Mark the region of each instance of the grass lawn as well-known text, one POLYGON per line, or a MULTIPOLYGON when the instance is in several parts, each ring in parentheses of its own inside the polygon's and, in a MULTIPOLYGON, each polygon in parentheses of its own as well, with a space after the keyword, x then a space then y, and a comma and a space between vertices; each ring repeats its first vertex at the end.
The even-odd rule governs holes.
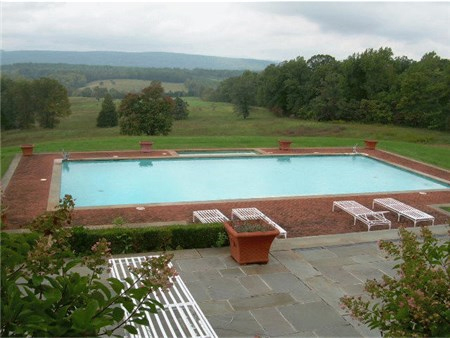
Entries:
POLYGON ((278 139, 285 138, 292 140, 294 147, 319 147, 364 145, 364 139, 379 139, 379 148, 445 168, 450 169, 450 134, 428 130, 381 125, 372 125, 338 122, 318 122, 276 117, 266 109, 256 107, 252 110, 249 118, 245 120, 236 115, 231 104, 203 101, 197 98, 185 98, 189 105, 190 114, 187 120, 175 121, 170 136, 120 136, 118 127, 112 128, 98 128, 94 125, 102 104, 94 98, 71 97, 72 115, 62 120, 58 127, 52 130, 37 128, 29 130, 17 130, 2 132, 2 168, 2 176, 15 154, 20 152, 19 144, 30 143, 35 144, 35 152, 82 151, 139 149, 138 142, 144 139, 152 140, 156 149, 227 147, 276 147, 278 139))

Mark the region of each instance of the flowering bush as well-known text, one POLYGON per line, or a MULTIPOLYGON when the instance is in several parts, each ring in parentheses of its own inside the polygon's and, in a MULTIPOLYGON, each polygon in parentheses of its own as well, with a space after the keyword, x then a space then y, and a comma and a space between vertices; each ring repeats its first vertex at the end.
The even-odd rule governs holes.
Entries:
POLYGON ((398 276, 394 278, 384 275, 382 281, 370 280, 365 283, 365 290, 370 294, 370 300, 362 297, 352 297, 346 296, 341 299, 343 306, 349 310, 353 317, 368 325, 371 329, 378 328, 384 336, 405 336, 412 337, 435 336, 450 336, 450 241, 439 242, 427 227, 423 227, 421 231, 421 242, 416 235, 402 228, 399 230, 401 239, 400 244, 382 240, 378 246, 399 263, 395 267, 398 276))
POLYGON ((102 279, 100 275, 109 269, 108 260, 110 256, 110 243, 101 238, 92 248, 92 254, 81 259, 73 257, 68 240, 71 235, 70 230, 64 226, 69 224, 74 203, 70 196, 65 196, 56 211, 46 213, 32 222, 31 228, 40 235, 32 247, 26 242, 15 239, 2 232, 1 245, 2 262, 1 271, 1 325, 0 336, 71 336, 69 337, 111 335, 120 328, 132 333, 138 333, 132 324, 149 325, 145 316, 147 312, 155 313, 162 304, 151 298, 152 292, 159 288, 171 287, 170 278, 175 276, 175 271, 169 265, 170 255, 148 258, 141 268, 129 269, 135 278, 129 284, 115 278, 102 279), (82 265, 88 272, 80 273, 75 270, 82 265))

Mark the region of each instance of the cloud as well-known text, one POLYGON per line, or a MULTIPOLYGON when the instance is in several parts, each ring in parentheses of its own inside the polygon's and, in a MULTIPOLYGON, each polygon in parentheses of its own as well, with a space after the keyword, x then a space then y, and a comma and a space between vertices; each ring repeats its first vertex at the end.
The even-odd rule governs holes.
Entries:
POLYGON ((324 2, 204 3, 175 2, 103 3, 8 3, 2 2, 2 48, 6 50, 76 50, 163 51, 236 57, 244 57, 274 60, 284 60, 302 56, 308 58, 316 54, 329 54, 342 59, 356 52, 361 52, 368 48, 391 47, 397 55, 404 55, 417 59, 427 52, 434 50, 442 57, 450 57, 449 16, 450 5, 446 3, 324 2))

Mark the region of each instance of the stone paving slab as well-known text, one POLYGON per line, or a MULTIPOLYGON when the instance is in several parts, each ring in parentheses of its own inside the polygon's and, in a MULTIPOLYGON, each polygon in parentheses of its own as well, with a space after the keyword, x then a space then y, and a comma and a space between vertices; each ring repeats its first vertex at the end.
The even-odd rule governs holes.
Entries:
POLYGON ((256 309, 251 311, 251 313, 255 318, 259 324, 263 327, 265 336, 275 337, 284 336, 293 336, 296 332, 295 328, 286 319, 280 312, 277 308, 264 308, 260 309, 256 309))
POLYGON ((304 304, 296 304, 280 307, 279 310, 282 314, 293 326, 298 332, 307 331, 314 331, 325 327, 334 328, 340 326, 346 326, 350 324, 346 321, 329 306, 323 301, 304 304))
MULTIPOLYGON (((189 250, 185 253, 179 253, 175 255, 174 265, 219 337, 380 337, 378 330, 372 330, 351 318, 340 306, 340 298, 345 295, 364 295, 363 286, 366 279, 379 278, 385 273, 393 275, 395 262, 386 259, 375 243, 380 237, 395 240, 399 237, 396 230, 387 231, 381 230, 368 233, 348 234, 332 236, 318 236, 303 243, 303 238, 277 240, 273 246, 268 264, 239 265, 230 257, 229 248, 189 250)), ((432 227, 448 240, 448 227, 432 227)))
POLYGON ((216 333, 219 337, 249 337, 262 336, 264 335, 264 331, 263 327, 259 324, 253 315, 248 311, 237 311, 239 312, 228 313, 216 315, 211 316, 207 315, 207 318, 214 329, 216 333))
POLYGON ((264 294, 272 292, 272 290, 264 281, 259 275, 253 275, 249 276, 243 277, 239 279, 240 283, 247 289, 250 294, 251 295, 255 295, 264 294))
POLYGON ((247 310, 251 310, 265 308, 276 307, 284 305, 293 304, 297 302, 287 293, 274 293, 272 294, 266 294, 248 297, 234 298, 229 300, 230 303, 233 309, 237 311, 247 310))

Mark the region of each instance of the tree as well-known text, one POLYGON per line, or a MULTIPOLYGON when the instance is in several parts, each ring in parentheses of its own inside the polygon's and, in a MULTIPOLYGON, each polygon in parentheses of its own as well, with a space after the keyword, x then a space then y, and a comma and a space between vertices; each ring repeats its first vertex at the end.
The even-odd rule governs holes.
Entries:
POLYGON ((32 82, 32 90, 33 92, 32 99, 34 107, 34 111, 37 119, 41 127, 46 128, 54 128, 59 122, 59 117, 62 117, 70 115, 70 104, 66 88, 57 81, 53 79, 45 78, 41 78, 32 82))
POLYGON ((174 101, 169 97, 164 95, 164 90, 159 82, 152 82, 149 87, 144 88, 140 94, 135 94, 131 93, 126 95, 122 101, 119 108, 119 124, 121 134, 132 135, 139 135, 143 134, 150 135, 166 135, 170 132, 173 122, 172 113, 174 105, 174 101))
POLYGON ((188 103, 183 100, 179 97, 176 97, 174 107, 172 114, 175 120, 178 120, 187 119, 189 113, 187 107, 188 109, 188 103))
POLYGON ((102 108, 100 112, 99 113, 97 120, 97 127, 113 127, 118 125, 118 119, 116 109, 116 107, 112 99, 111 95, 107 94, 104 99, 102 103, 102 108))
POLYGON ((446 130, 450 129, 450 60, 442 59, 434 53, 429 53, 424 55, 420 61, 413 64, 401 75, 398 103, 396 108, 398 109, 397 122, 415 127, 424 127, 434 129, 446 130))
POLYGON ((33 89, 32 82, 24 80, 19 80, 15 81, 8 78, 2 78, 1 83, 1 106, 2 128, 8 129, 19 128, 27 129, 33 126, 35 122, 35 102, 33 98, 33 89))
POLYGON ((171 286, 170 279, 177 273, 169 266, 170 254, 148 259, 140 268, 130 268, 134 281, 127 283, 116 278, 109 278, 105 281, 100 275, 107 269, 110 256, 109 243, 102 237, 92 248, 92 254, 82 258, 74 257, 70 244, 73 228, 70 227, 74 202, 70 195, 66 195, 56 210, 37 217, 29 226, 33 236, 31 241, 25 241, 20 237, 2 233, 1 244, 2 263, 1 268, 1 318, 0 335, 22 337, 55 337, 110 336, 122 328, 132 334, 137 334, 137 329, 132 324, 148 325, 146 313, 154 313, 164 305, 150 297, 159 288, 165 289, 171 286), (82 266, 85 272, 81 273, 77 267, 82 266), (123 309, 127 309, 128 315, 123 309))
POLYGON ((256 103, 255 96, 256 98, 256 84, 257 74, 249 71, 245 71, 240 77, 236 78, 230 94, 232 103, 235 105, 235 111, 245 119, 250 115, 250 107, 256 103))

